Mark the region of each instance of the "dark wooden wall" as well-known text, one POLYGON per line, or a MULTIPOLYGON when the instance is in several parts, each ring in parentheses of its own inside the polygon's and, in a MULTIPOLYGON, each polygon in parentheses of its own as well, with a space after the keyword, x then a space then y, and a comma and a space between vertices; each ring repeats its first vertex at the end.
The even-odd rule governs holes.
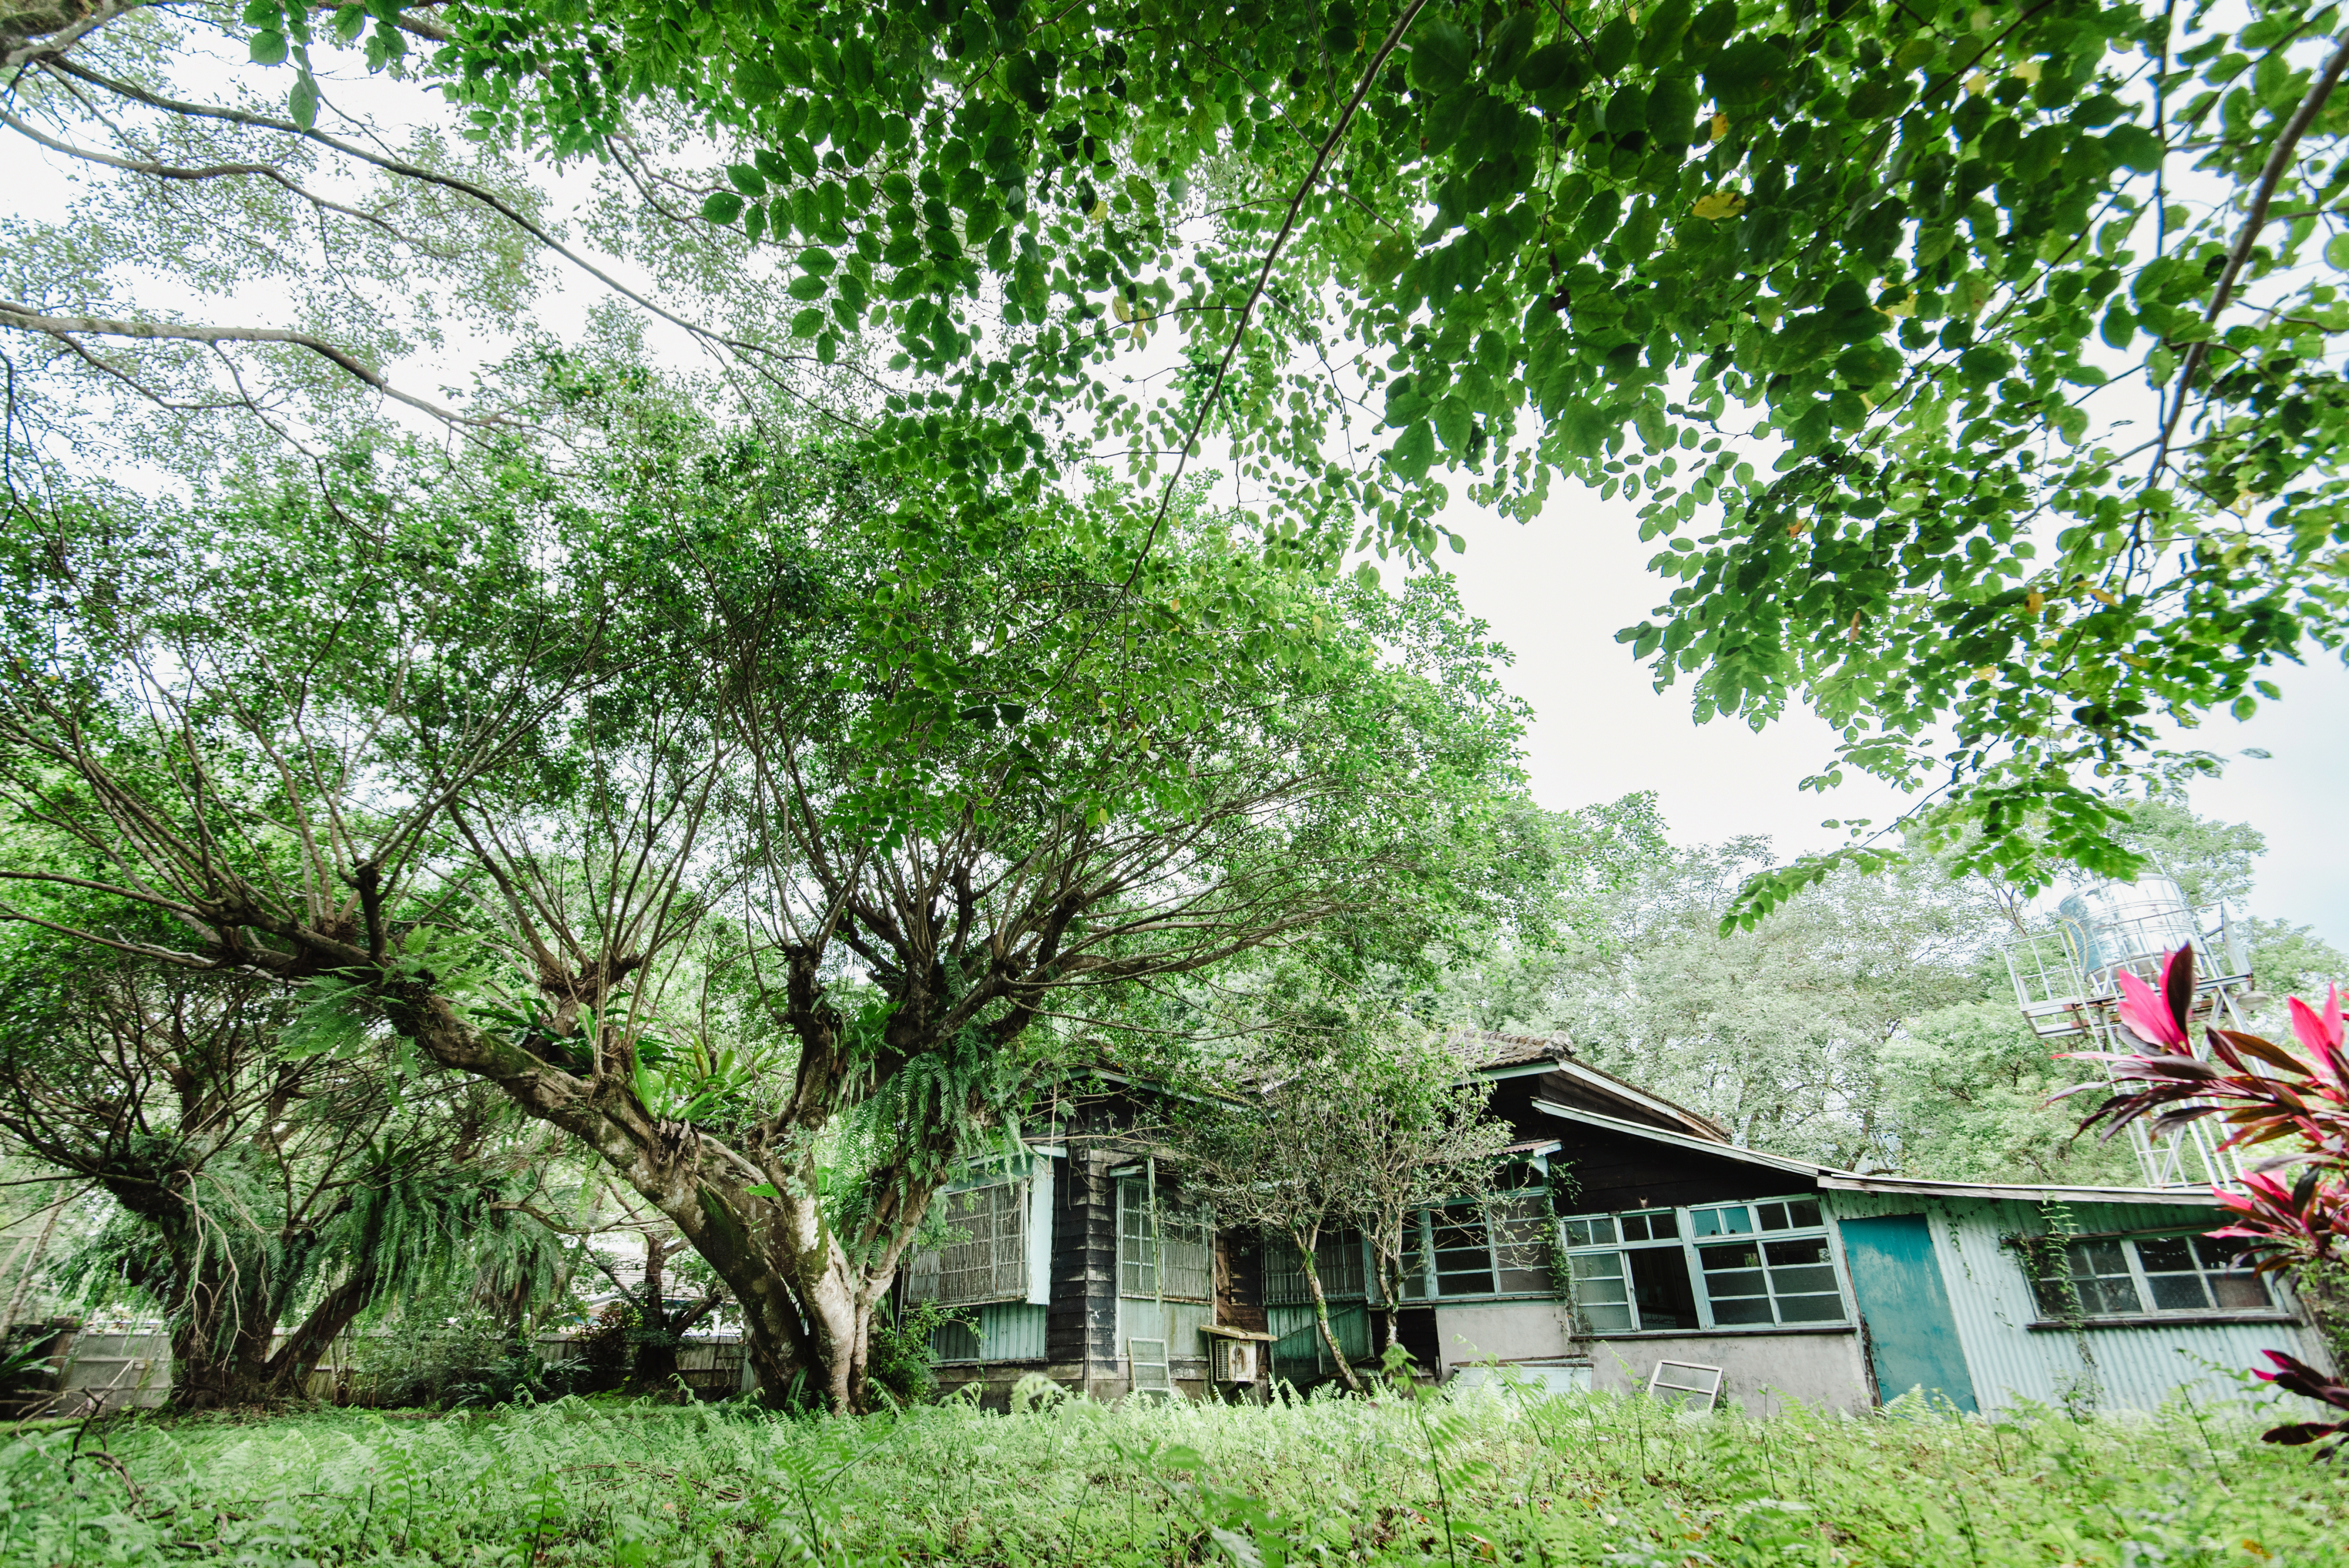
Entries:
POLYGON ((1562 1159, 1569 1162, 1582 1191, 1576 1211, 1592 1212, 1654 1206, 1683 1206, 1816 1191, 1816 1179, 1678 1146, 1662 1144, 1605 1130, 1584 1127, 1554 1119, 1548 1124, 1564 1146, 1549 1157, 1553 1167, 1562 1159))
POLYGON ((1050 1298, 1047 1309, 1046 1343, 1048 1375, 1107 1399, 1123 1392, 1125 1372, 1114 1341, 1117 1319, 1114 1185, 1107 1173, 1118 1158, 1097 1141, 1109 1129, 1112 1107, 1096 1104, 1077 1109, 1068 1119, 1069 1156, 1058 1163, 1050 1261, 1050 1298))

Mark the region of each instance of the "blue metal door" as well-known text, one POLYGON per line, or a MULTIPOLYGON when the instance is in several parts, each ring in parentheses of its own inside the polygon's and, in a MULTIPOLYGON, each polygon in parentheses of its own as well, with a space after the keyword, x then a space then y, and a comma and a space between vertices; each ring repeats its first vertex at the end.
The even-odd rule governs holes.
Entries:
POLYGON ((1856 1302, 1865 1322, 1879 1398, 1888 1400, 1916 1388, 1947 1399, 1969 1413, 1978 1408, 1945 1285, 1923 1214, 1841 1220, 1839 1226, 1856 1302))

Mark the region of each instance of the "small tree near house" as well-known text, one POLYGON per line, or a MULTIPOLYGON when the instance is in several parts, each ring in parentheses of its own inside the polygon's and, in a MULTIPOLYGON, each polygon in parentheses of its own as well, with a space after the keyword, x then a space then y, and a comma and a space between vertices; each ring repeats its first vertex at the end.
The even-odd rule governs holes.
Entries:
POLYGON ((1460 1082, 1460 1064, 1436 1034, 1398 1012, 1332 1003, 1280 1029, 1240 1071, 1252 1087, 1176 1117, 1166 1136, 1192 1190, 1213 1203, 1222 1225, 1257 1225, 1297 1249, 1319 1334, 1348 1387, 1360 1391, 1364 1385, 1335 1335, 1317 1261, 1318 1243, 1331 1231, 1358 1229, 1368 1241, 1384 1322, 1381 1351, 1395 1347, 1409 1238, 1422 1210, 1492 1192, 1512 1130, 1487 1110, 1483 1086, 1460 1082))

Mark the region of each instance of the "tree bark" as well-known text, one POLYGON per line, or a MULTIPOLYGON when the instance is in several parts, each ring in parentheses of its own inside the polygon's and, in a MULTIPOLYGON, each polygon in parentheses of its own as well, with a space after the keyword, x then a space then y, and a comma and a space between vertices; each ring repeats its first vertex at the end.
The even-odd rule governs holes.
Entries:
POLYGON ((190 1252, 174 1247, 172 1254, 179 1272, 180 1299, 163 1298, 172 1311, 171 1404, 182 1411, 240 1408, 271 1403, 274 1387, 269 1352, 276 1324, 259 1281, 246 1277, 232 1262, 220 1259, 217 1251, 197 1254, 210 1261, 193 1265, 181 1262, 190 1252))
POLYGON ((1363 1392, 1363 1385, 1339 1342, 1330 1317, 1324 1287, 1319 1274, 1315 1251, 1318 1242, 1319 1227, 1314 1227, 1309 1233, 1292 1233, 1292 1242, 1298 1245, 1320 1336, 1349 1389, 1358 1394, 1363 1392))

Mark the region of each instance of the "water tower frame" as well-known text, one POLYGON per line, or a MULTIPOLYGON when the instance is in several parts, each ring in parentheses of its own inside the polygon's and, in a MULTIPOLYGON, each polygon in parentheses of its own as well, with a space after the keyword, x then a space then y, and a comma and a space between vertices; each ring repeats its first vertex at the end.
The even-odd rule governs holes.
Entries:
MULTIPOLYGON (((2174 881, 2156 875, 2133 883, 2103 883, 2065 898, 2051 925, 2010 942, 2004 954, 2018 1005, 2038 1039, 2079 1042, 2078 1049, 2133 1054, 2148 1048, 2118 1023, 2119 975, 2129 973, 2158 990, 2163 965, 2181 944, 2194 948, 2197 979, 2189 1022, 2243 1031, 2253 976, 2240 934, 2222 903, 2208 929, 2174 881)), ((2240 1172, 2206 1118, 2165 1137, 2156 1138, 2140 1119, 2127 1128, 2148 1187, 2159 1189, 2231 1184, 2240 1172)), ((2189 1028, 2195 1056, 2207 1058, 2208 1049, 2198 1029, 2189 1028)))

